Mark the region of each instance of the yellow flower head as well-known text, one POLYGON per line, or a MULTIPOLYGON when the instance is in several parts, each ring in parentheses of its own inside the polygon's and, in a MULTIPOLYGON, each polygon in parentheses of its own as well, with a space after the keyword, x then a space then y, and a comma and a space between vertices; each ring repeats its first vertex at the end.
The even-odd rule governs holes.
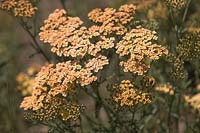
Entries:
POLYGON ((37 7, 34 7, 30 1, 28 0, 2 0, 2 3, 0 5, 0 9, 10 12, 14 14, 14 16, 21 17, 32 17, 35 13, 37 9, 37 7))
POLYGON ((120 106, 133 106, 139 104, 146 104, 151 103, 151 98, 150 94, 149 94, 135 88, 134 84, 132 84, 130 80, 123 80, 119 86, 115 88, 116 90, 116 92, 113 97, 114 101, 120 104, 120 106))

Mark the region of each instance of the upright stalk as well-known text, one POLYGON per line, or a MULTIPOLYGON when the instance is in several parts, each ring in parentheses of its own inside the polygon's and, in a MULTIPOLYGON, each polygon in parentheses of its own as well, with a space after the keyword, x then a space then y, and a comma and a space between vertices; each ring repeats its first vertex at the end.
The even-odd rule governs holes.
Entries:
POLYGON ((44 58, 49 62, 50 62, 50 60, 46 54, 42 49, 36 39, 36 37, 30 30, 26 22, 22 19, 20 19, 20 22, 19 22, 21 26, 28 34, 32 39, 32 40, 34 43, 33 45, 31 42, 31 45, 36 51, 37 52, 43 55, 44 58))

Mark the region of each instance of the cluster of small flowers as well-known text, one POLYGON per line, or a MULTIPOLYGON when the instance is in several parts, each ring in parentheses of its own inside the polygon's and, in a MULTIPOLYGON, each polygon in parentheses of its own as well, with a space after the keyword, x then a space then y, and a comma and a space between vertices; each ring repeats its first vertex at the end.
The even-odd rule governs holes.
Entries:
POLYGON ((181 57, 182 58, 185 60, 190 61, 195 59, 199 59, 200 57, 200 31, 199 33, 197 32, 195 33, 189 33, 185 34, 185 35, 181 40, 180 38, 180 43, 177 47, 177 50, 179 54, 181 57))
MULTIPOLYGON (((90 61, 86 63, 85 68, 80 65, 76 62, 68 61, 56 64, 55 69, 53 65, 54 64, 47 65, 49 66, 44 66, 38 74, 36 78, 36 80, 40 86, 47 85, 51 87, 51 88, 55 88, 63 86, 62 88, 66 88, 69 84, 73 83, 77 82, 75 83, 81 84, 81 86, 89 85, 91 83, 96 80, 96 76, 93 75, 92 70, 96 71, 102 68, 102 65, 100 65, 106 63, 103 61, 101 59, 105 57, 103 56, 102 58, 100 57, 99 57, 100 59, 101 61, 98 62, 98 59, 94 60, 88 60, 90 61), (102 64, 97 64, 97 66, 90 66, 96 63, 101 63, 102 64)), ((66 91, 68 92, 70 90, 66 90, 62 92, 64 97, 66 95, 66 91)))
POLYGON ((180 9, 184 7, 186 3, 186 0, 165 0, 167 4, 171 7, 175 9, 180 9))
POLYGON ((39 34, 41 40, 47 43, 49 43, 52 47, 51 51, 55 53, 59 56, 72 57, 77 57, 82 58, 88 54, 94 56, 98 55, 96 54, 102 50, 100 49, 106 49, 110 48, 114 46, 114 38, 107 38, 106 36, 100 35, 99 31, 100 29, 95 26, 93 26, 89 28, 82 26, 83 22, 77 17, 71 17, 67 16, 67 12, 64 10, 60 10, 56 9, 52 14, 51 13, 46 21, 45 19, 44 25, 45 26, 41 27, 41 31, 39 34), (89 40, 91 40, 99 35, 99 39, 96 43, 96 45, 95 45, 89 40))
POLYGON ((34 15, 37 9, 37 7, 34 7, 30 1, 28 0, 2 0, 1 5, 0 3, 0 8, 3 10, 10 12, 14 14, 14 16, 23 17, 30 17, 34 15))
POLYGON ((64 99, 56 97, 51 97, 51 99, 48 99, 49 101, 44 102, 44 106, 41 108, 37 110, 33 110, 29 112, 26 112, 25 117, 25 118, 30 120, 47 121, 52 120, 58 118, 62 118, 62 120, 74 120, 74 121, 79 118, 82 107, 79 105, 75 103, 72 103, 68 102, 64 99))
POLYGON ((140 26, 139 26, 135 28, 137 29, 133 29, 128 33, 126 33, 122 40, 117 43, 116 47, 117 51, 115 52, 121 56, 125 56, 130 55, 130 58, 126 61, 122 61, 121 60, 120 65, 124 67, 124 71, 127 72, 129 71, 133 73, 137 73, 139 75, 143 75, 150 67, 150 63, 145 60, 149 59, 154 60, 158 60, 160 56, 164 55, 163 54, 167 55, 168 54, 168 50, 161 46, 153 42, 153 41, 157 40, 156 32, 143 28, 140 26))
POLYGON ((99 9, 95 9, 88 14, 90 20, 98 24, 92 26, 88 28, 82 26, 83 22, 77 17, 71 17, 67 16, 67 12, 63 10, 56 10, 51 14, 47 20, 45 20, 45 26, 41 27, 40 38, 42 41, 47 42, 52 46, 51 50, 59 56, 72 57, 77 57, 82 58, 88 55, 96 56, 100 53, 102 49, 107 49, 112 48, 116 45, 117 53, 121 56, 131 55, 128 61, 121 61, 121 66, 123 66, 125 73, 129 71, 133 73, 137 73, 139 75, 143 75, 150 68, 150 64, 144 62, 149 58, 153 60, 157 60, 161 55, 169 53, 165 48, 158 45, 153 42, 157 40, 156 32, 143 28, 139 26, 129 32, 127 27, 125 25, 132 21, 134 17, 136 7, 133 5, 123 5, 117 10, 111 8, 107 8, 103 10, 99 9), (120 42, 116 43, 117 39, 113 35, 119 35, 124 36, 120 42), (123 26, 123 31, 118 27, 123 26))
MULTIPOLYGON (((25 97, 21 104, 21 108, 23 108, 26 110, 32 110, 36 111, 42 109, 43 110, 46 105, 44 104, 49 104, 53 98, 59 95, 63 97, 72 96, 75 92, 75 83, 79 84, 83 86, 87 85, 96 80, 98 78, 97 77, 93 75, 92 71, 96 72, 101 69, 102 69, 102 65, 100 65, 105 63, 106 62, 101 60, 105 59, 104 56, 98 56, 100 57, 94 59, 88 60, 85 65, 85 68, 82 68, 82 66, 75 62, 67 61, 68 62, 59 63, 55 66, 52 64, 42 67, 42 68, 38 74, 33 82, 33 91, 31 96, 25 97)), ((47 111, 47 109, 44 110, 47 111)))
POLYGON ((167 84, 162 84, 155 87, 155 90, 159 92, 166 93, 164 94, 174 95, 174 90, 171 84, 169 83, 165 83, 167 84))
POLYGON ((111 8, 105 8, 104 10, 97 8, 91 11, 88 15, 89 19, 98 24, 95 26, 99 28, 101 33, 102 31, 104 35, 116 34, 117 35, 122 35, 126 33, 128 29, 124 26, 133 20, 135 14, 136 6, 135 6, 131 4, 129 5, 122 5, 118 10, 111 8))
POLYGON ((184 61, 179 57, 171 53, 167 56, 167 60, 171 65, 171 75, 173 79, 178 80, 183 80, 187 78, 187 73, 184 68, 184 61))
POLYGON ((38 74, 39 70, 39 65, 35 64, 32 65, 28 68, 26 72, 22 72, 17 75, 16 80, 18 83, 18 87, 17 85, 16 89, 21 92, 23 96, 31 95, 33 90, 34 83, 34 79, 37 72, 38 74))
POLYGON ((119 86, 114 86, 114 89, 116 89, 116 92, 113 97, 114 101, 120 104, 120 106, 133 106, 139 104, 146 104, 151 103, 151 97, 149 93, 146 93, 140 90, 136 89, 136 87, 132 84, 130 80, 123 80, 120 84, 119 86))
POLYGON ((64 106, 61 106, 60 110, 60 114, 63 120, 71 120, 75 121, 76 120, 80 117, 80 113, 84 110, 84 106, 76 104, 77 103, 69 103, 64 106))
POLYGON ((26 110, 30 109, 31 110, 38 110, 43 107, 44 107, 44 102, 50 103, 49 102, 48 98, 49 99, 56 96, 60 94, 60 95, 64 97, 68 96, 68 94, 74 94, 75 86, 73 82, 69 82, 72 80, 73 76, 73 71, 72 74, 71 72, 72 76, 69 76, 63 77, 65 73, 65 72, 69 73, 69 71, 73 70, 72 66, 68 66, 69 63, 63 65, 62 63, 57 65, 56 69, 53 68, 53 65, 44 66, 41 70, 37 75, 34 82, 33 91, 31 96, 25 97, 21 104, 21 108, 23 108, 26 110), (64 78, 68 78, 68 80, 64 80, 64 78))
POLYGON ((187 103, 195 109, 195 110, 199 111, 200 114, 200 93, 198 93, 192 96, 186 96, 188 95, 184 96, 184 98, 186 102, 187 103))
MULTIPOLYGON (((43 67, 41 71, 38 74, 34 81, 33 91, 31 96, 25 97, 20 106, 22 108, 25 110, 29 110, 26 116, 29 119, 33 119, 42 121, 45 120, 49 120, 54 119, 59 117, 63 119, 64 120, 75 120, 79 117, 81 109, 82 108, 78 104, 72 103, 63 98, 67 96, 67 94, 71 94, 72 97, 75 92, 75 86, 73 83, 67 82, 69 83, 63 83, 61 86, 61 78, 63 75, 60 75, 61 77, 57 77, 59 76, 51 74, 54 73, 53 68, 52 69, 50 64, 49 66, 45 67, 43 67)), ((59 67, 58 66, 57 71, 59 71, 59 67)), ((61 74, 62 72, 58 73, 61 74)))
MULTIPOLYGON (((67 57, 67 61, 55 65, 51 64, 43 67, 36 77, 34 83, 33 91, 31 96, 25 97, 20 107, 26 110, 31 110, 34 112, 38 111, 43 114, 58 114, 64 116, 68 119, 68 113, 64 112, 60 113, 56 112, 57 108, 52 106, 52 100, 59 98, 64 98, 74 95, 76 86, 77 84, 83 86, 88 85, 97 80, 96 73, 103 68, 104 65, 109 64, 109 62, 106 56, 102 55, 102 50, 113 48, 117 49, 116 53, 122 56, 130 56, 129 61, 121 61, 121 65, 124 67, 124 71, 128 71, 142 75, 150 68, 150 63, 144 61, 149 60, 158 60, 161 55, 169 53, 165 48, 154 43, 157 39, 156 32, 143 28, 139 26, 134 29, 124 27, 133 20, 136 7, 133 5, 123 5, 117 10, 110 8, 106 8, 105 10, 97 9, 91 11, 88 15, 91 20, 97 24, 88 28, 84 26, 82 21, 77 17, 69 17, 66 11, 56 9, 53 13, 49 15, 48 19, 44 21, 44 26, 41 27, 41 31, 39 34, 41 40, 51 45, 51 51, 55 53, 59 56, 67 57), (49 108, 45 108, 48 104, 49 108), (121 38, 121 41, 117 40, 121 38)), ((116 96, 113 97, 115 101, 120 103, 121 106, 125 105, 130 106, 141 103, 144 104, 152 102, 149 94, 138 90, 133 86, 129 88, 124 88, 123 85, 129 84, 131 85, 130 81, 122 81, 119 91, 116 96)), ((147 85, 152 84, 151 80, 147 85)))

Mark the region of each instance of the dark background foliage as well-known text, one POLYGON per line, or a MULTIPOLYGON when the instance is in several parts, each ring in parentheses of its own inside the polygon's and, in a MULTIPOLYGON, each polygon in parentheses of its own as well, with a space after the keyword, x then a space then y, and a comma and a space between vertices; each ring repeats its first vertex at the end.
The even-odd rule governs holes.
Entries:
MULTIPOLYGON (((20 25, 15 17, 10 16, 9 14, 3 11, 0 11, 0 133, 31 133, 48 132, 48 127, 28 121, 24 119, 23 112, 19 107, 23 97, 20 92, 16 90, 17 83, 16 78, 17 74, 24 71, 34 62, 40 64, 45 64, 46 62, 42 55, 37 53, 30 46, 33 40, 20 25)), ((143 112, 144 116, 137 126, 141 132, 181 132, 179 133, 188 132, 200 132, 199 120, 200 118, 199 114, 186 105, 181 97, 182 93, 192 95, 198 93, 197 87, 200 83, 200 65, 199 58, 192 61, 184 61, 184 69, 188 74, 188 78, 178 81, 169 76, 170 70, 169 69, 174 67, 175 61, 172 61, 171 65, 163 59, 153 64, 149 73, 151 75, 155 77, 157 83, 165 83, 169 82, 175 87, 176 95, 173 96, 155 93, 156 100, 150 105, 146 106, 143 112), (171 124, 171 121, 176 121, 175 125, 171 124)), ((158 30, 160 44, 169 48, 169 51, 176 54, 175 47, 177 44, 177 39, 181 38, 184 35, 177 30, 184 31, 188 29, 186 28, 195 27, 200 28, 200 0, 192 0, 188 8, 187 15, 183 17, 184 25, 177 16, 170 16, 171 12, 167 7, 158 9, 158 3, 164 4, 163 0, 148 0, 149 3, 144 0, 42 0, 39 4, 39 9, 36 15, 38 19, 33 19, 36 25, 37 30, 42 25, 44 20, 48 17, 48 15, 58 8, 66 8, 70 15, 79 17, 84 21, 86 25, 89 25, 90 23, 87 17, 88 12, 95 8, 100 8, 111 7, 116 8, 125 3, 133 3, 140 6, 141 10, 138 14, 139 19, 144 20, 143 22, 148 28, 158 30)), ((90 112, 95 111, 91 106, 95 104, 92 100, 83 95, 80 99, 87 105, 90 112)), ((48 46, 41 43, 42 50, 45 50, 49 58, 55 59, 54 55, 51 54, 48 46)), ((183 16, 184 15, 184 9, 180 11, 183 16)), ((106 119, 103 113, 102 115, 102 119, 106 119)), ((37 36, 36 41, 40 42, 37 36)), ((123 117, 123 114, 119 115, 119 117, 123 117)), ((89 126, 87 123, 83 126, 89 126)), ((138 119, 141 114, 138 114, 138 119)), ((178 73, 179 76, 182 73, 178 73)), ((103 90, 101 93, 104 94, 103 90)))

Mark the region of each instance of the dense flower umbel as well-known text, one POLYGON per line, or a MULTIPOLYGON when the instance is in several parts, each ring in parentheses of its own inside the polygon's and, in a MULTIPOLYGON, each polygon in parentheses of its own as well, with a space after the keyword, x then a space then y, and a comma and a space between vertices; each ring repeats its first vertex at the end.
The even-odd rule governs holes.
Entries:
POLYGON ((187 73, 184 68, 184 62, 181 58, 177 56, 172 53, 171 52, 168 56, 167 54, 167 60, 171 65, 171 72, 170 76, 176 80, 182 80, 187 78, 187 73))
POLYGON ((180 56, 185 60, 192 61, 190 60, 199 59, 200 57, 200 31, 199 33, 197 32, 195 33, 189 33, 185 34, 185 35, 181 40, 180 38, 180 43, 177 47, 177 50, 180 56))
POLYGON ((186 0, 165 0, 168 5, 175 9, 179 9, 185 6, 186 2, 186 0))
POLYGON ((69 95, 73 96, 73 95, 75 91, 75 86, 73 82, 74 79, 76 74, 75 70, 80 66, 75 67, 75 66, 72 67, 68 61, 66 64, 61 63, 57 65, 54 69, 53 65, 49 65, 42 68, 40 72, 38 74, 34 81, 33 91, 31 96, 25 97, 20 106, 20 107, 29 112, 27 116, 28 119, 44 120, 48 120, 53 119, 60 117, 64 120, 68 120, 70 119, 74 120, 78 118, 80 114, 80 106, 76 104, 73 104, 67 101, 66 101, 65 97, 69 95), (67 76, 65 74, 66 72, 67 76))
POLYGON ((66 62, 68 63, 62 64, 63 63, 58 64, 56 68, 54 70, 53 65, 48 65, 43 67, 39 73, 38 73, 36 78, 35 78, 32 95, 28 97, 25 97, 22 103, 21 102, 21 107, 25 109, 26 110, 30 109, 33 110, 37 110, 43 107, 45 105, 42 103, 46 102, 46 98, 49 97, 54 97, 58 95, 59 94, 65 97, 69 94, 74 92, 75 87, 73 81, 74 81, 74 77, 73 75, 77 67, 74 67, 70 66, 70 62, 66 62), (66 77, 65 72, 67 75, 70 71, 71 73, 71 75, 67 76, 66 77))
POLYGON ((132 29, 129 33, 126 33, 122 40, 117 43, 116 47, 117 51, 115 52, 121 56, 129 56, 129 59, 126 61, 122 61, 121 60, 120 65, 124 67, 124 71, 127 72, 129 71, 133 73, 137 73, 138 75, 142 75, 150 68, 150 64, 145 60, 149 59, 154 60, 158 60, 160 56, 168 54, 168 50, 163 47, 153 42, 156 40, 157 40, 156 32, 143 28, 140 26, 139 25, 136 29, 132 29))
POLYGON ((101 31, 105 35, 111 34, 122 35, 128 30, 126 26, 125 25, 132 21, 134 17, 136 8, 137 7, 131 4, 129 5, 122 5, 118 10, 111 8, 106 8, 103 10, 97 8, 91 11, 88 15, 89 19, 96 23, 101 31))
POLYGON ((89 70, 94 72, 98 72, 99 70, 103 69, 103 66, 109 63, 108 62, 108 61, 106 57, 101 55, 99 55, 95 58, 93 58, 87 61, 85 65, 85 68, 89 70))
POLYGON ((45 25, 41 27, 40 38, 42 41, 49 43, 52 47, 51 51, 55 53, 59 56, 74 57, 81 57, 81 58, 87 55, 87 54, 95 56, 97 53, 101 51, 101 49, 108 49, 113 47, 115 39, 113 37, 109 38, 103 35, 100 35, 100 28, 96 26, 93 26, 89 28, 82 26, 83 22, 77 17, 71 17, 67 16, 67 12, 64 10, 60 10, 56 9, 53 13, 49 15, 48 19, 44 21, 45 25), (91 40, 98 35, 99 39, 94 45, 90 40, 91 40))
POLYGON ((133 106, 139 104, 146 104, 151 103, 151 98, 150 94, 149 94, 137 89, 136 88, 131 82, 132 81, 127 80, 123 80, 120 85, 116 87, 115 85, 116 92, 113 97, 114 101, 120 104, 120 106, 133 106))
POLYGON ((81 57, 85 55, 86 54, 89 42, 88 38, 78 37, 80 36, 84 36, 84 33, 86 29, 85 27, 80 28, 80 27, 83 22, 77 17, 71 18, 73 17, 67 17, 67 12, 64 10, 58 10, 58 9, 53 12, 53 13, 49 15, 48 19, 44 21, 45 24, 42 28, 41 26, 40 39, 44 41, 44 42, 48 42, 52 47, 51 51, 55 53, 59 56, 63 56, 62 55, 66 56, 70 56, 74 57, 81 56, 81 57))
POLYGON ((79 84, 82 86, 91 84, 91 83, 97 79, 97 77, 93 75, 93 71, 96 72, 101 69, 102 69, 102 66, 108 63, 105 57, 104 56, 100 56, 97 58, 92 59, 87 62, 86 63, 85 68, 75 62, 73 63, 70 61, 65 62, 56 64, 55 68, 52 64, 43 67, 39 73, 37 75, 34 82, 34 89, 31 97, 25 97, 24 100, 21 105, 22 108, 27 109, 37 110, 41 107, 43 107, 43 102, 47 96, 53 97, 59 95, 59 94, 64 97, 71 95, 75 92, 75 83, 79 84))
POLYGON ((97 77, 93 75, 94 73, 92 72, 97 72, 101 69, 102 69, 105 64, 108 64, 108 61, 106 57, 101 55, 100 55, 96 57, 98 58, 94 58, 85 62, 85 64, 86 65, 82 66, 76 62, 69 61, 61 63, 56 64, 55 69, 54 66, 52 64, 47 66, 43 67, 36 78, 36 80, 40 86, 47 85, 51 87, 51 88, 55 88, 57 86, 61 86, 65 87, 74 82, 75 82, 81 85, 82 86, 87 85, 91 83, 96 80, 97 77))
POLYGON ((64 99, 56 97, 47 97, 48 100, 44 102, 44 106, 37 110, 33 110, 29 112, 27 112, 25 117, 28 119, 35 120, 44 121, 48 121, 53 119, 60 118, 64 120, 75 120, 79 118, 82 107, 79 105, 75 103, 68 102, 64 99))
POLYGON ((2 0, 2 4, 1 2, 0 7, 3 10, 8 11, 14 14, 14 16, 23 17, 30 17, 34 15, 37 9, 37 8, 33 6, 29 0, 2 0))

